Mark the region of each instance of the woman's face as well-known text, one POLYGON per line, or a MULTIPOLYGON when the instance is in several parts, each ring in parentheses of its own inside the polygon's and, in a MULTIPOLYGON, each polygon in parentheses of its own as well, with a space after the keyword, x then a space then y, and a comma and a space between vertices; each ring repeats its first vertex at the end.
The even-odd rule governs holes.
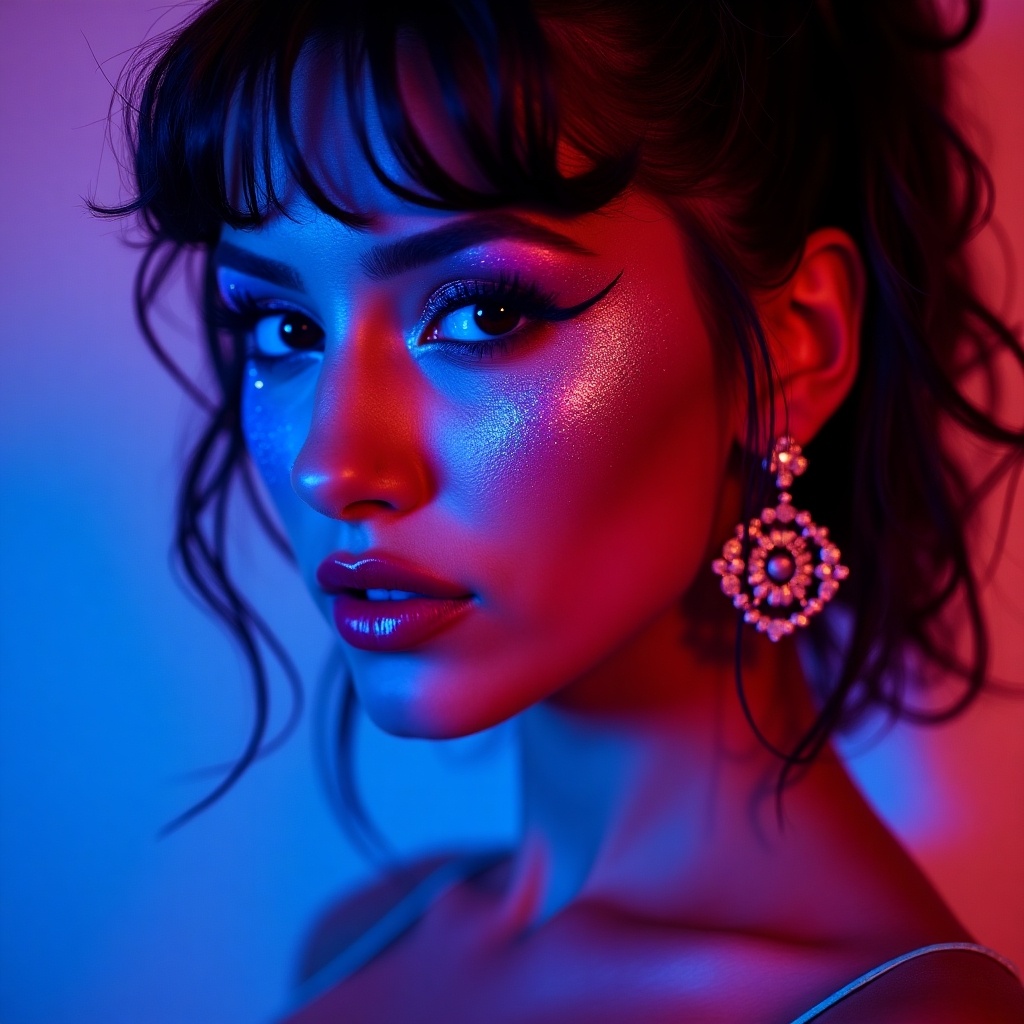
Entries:
POLYGON ((731 431, 709 335, 699 313, 684 240, 671 214, 642 193, 630 192, 597 214, 560 218, 514 209, 484 214, 437 212, 405 202, 381 187, 361 159, 350 156, 335 174, 354 206, 374 217, 368 229, 344 227, 296 194, 287 217, 273 216, 257 230, 224 230, 216 256, 222 300, 249 331, 252 354, 244 386, 244 425, 249 446, 292 543, 302 574, 319 607, 341 634, 360 700, 378 725, 398 734, 437 737, 463 735, 502 721, 587 674, 677 609, 680 597, 705 564, 731 431))

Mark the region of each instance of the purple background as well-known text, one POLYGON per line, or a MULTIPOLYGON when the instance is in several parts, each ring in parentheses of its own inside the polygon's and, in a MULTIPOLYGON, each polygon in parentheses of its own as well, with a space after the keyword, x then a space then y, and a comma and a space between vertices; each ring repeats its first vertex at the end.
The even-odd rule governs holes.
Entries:
MULTIPOLYGON (((217 627, 176 588, 167 569, 172 495, 190 420, 187 406, 144 348, 132 322, 129 288, 136 257, 124 226, 90 218, 81 197, 118 198, 118 168, 103 140, 110 87, 128 51, 149 33, 171 27, 191 6, 156 7, 143 0, 1 0, 0 10, 0 232, 4 287, 0 536, 0 1017, 8 1024, 167 1024, 189 1020, 249 1024, 281 1009, 302 930, 329 898, 369 872, 342 838, 318 789, 307 722, 286 749, 258 765, 231 796, 179 834, 158 843, 156 829, 204 790, 187 772, 235 757, 243 740, 249 708, 243 666, 217 627)), ((1024 704, 992 697, 955 724, 932 732, 901 729, 852 763, 866 789, 979 939, 1024 962, 1024 704)), ((515 818, 514 771, 507 731, 445 745, 393 740, 364 729, 359 767, 368 799, 400 850, 512 836, 515 818)), ((966 107, 985 116, 976 133, 997 174, 1001 224, 1024 260, 1024 151, 1018 113, 1024 108, 1024 5, 999 0, 966 55, 962 78, 966 107)), ((293 574, 244 525, 235 544, 241 578, 313 681, 331 640, 293 574)), ((987 595, 997 634, 997 672, 1020 682, 1024 653, 1024 518, 1018 501, 1006 555, 987 595)), ((188 301, 180 288, 167 304, 184 363, 193 364, 188 301)), ((992 231, 979 244, 979 259, 997 300, 1006 290, 992 231)), ((1019 290, 1004 307, 1019 324, 1023 305, 1019 290)), ((997 508, 993 505, 978 544, 990 544, 997 508)))

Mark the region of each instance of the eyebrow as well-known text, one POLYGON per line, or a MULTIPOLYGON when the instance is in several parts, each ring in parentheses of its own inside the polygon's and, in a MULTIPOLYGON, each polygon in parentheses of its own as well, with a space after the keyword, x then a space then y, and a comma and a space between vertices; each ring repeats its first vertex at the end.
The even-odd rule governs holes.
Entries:
POLYGON ((280 286, 299 291, 306 291, 303 282, 297 271, 289 265, 254 253, 226 242, 220 242, 215 249, 214 258, 218 265, 230 268, 280 286))
MULTIPOLYGON (((594 255, 592 251, 559 232, 508 213, 474 217, 391 242, 374 245, 369 251, 359 256, 359 264, 365 274, 373 280, 386 280, 484 242, 500 239, 511 239, 531 242, 579 255, 594 255)), ((220 242, 215 249, 214 257, 216 264, 298 291, 306 291, 301 276, 289 265, 257 254, 227 242, 220 242)))
POLYGON ((594 255, 591 251, 563 234, 508 213, 500 213, 474 217, 392 242, 378 244, 359 257, 359 262, 365 274, 372 279, 385 280, 479 244, 497 239, 512 239, 532 242, 580 255, 594 255))

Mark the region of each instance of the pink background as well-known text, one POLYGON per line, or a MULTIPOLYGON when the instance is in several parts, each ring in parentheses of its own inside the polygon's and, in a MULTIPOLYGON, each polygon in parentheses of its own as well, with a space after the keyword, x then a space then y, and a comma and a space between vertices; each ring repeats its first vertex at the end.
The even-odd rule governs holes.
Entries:
MULTIPOLYGON (((249 709, 242 665, 220 632, 172 583, 167 556, 176 470, 190 421, 186 405, 136 337, 128 293, 136 255, 123 243, 125 228, 90 218, 80 197, 117 198, 117 167, 103 141, 110 86, 128 51, 155 27, 170 27, 190 5, 169 8, 141 0, 1 0, 0 5, 0 216, 5 303, 0 329, 3 344, 0 671, 0 1017, 9 1024, 169 1024, 186 1020, 250 1023, 281 1009, 302 930, 330 897, 369 872, 341 837, 318 790, 307 725, 285 750, 260 764, 222 804, 167 841, 155 841, 157 828, 204 790, 187 772, 237 755, 249 709)), ((864 787, 979 939, 1024 962, 1024 701, 990 696, 955 724, 931 731, 900 729, 851 762, 864 787)), ((396 741, 365 729, 359 746, 363 786, 386 830, 403 851, 512 836, 516 789, 507 731, 444 745, 396 741)), ((961 61, 960 81, 972 131, 996 173, 1000 224, 1019 261, 1024 260, 1023 3, 999 0, 961 61)), ((245 526, 235 544, 241 578, 314 680, 331 640, 297 581, 245 526)), ((1018 500, 1004 558, 986 596, 996 633, 996 673, 1019 684, 1024 674, 1024 502, 1018 500)), ((1024 300, 999 267, 997 237, 990 231, 978 243, 986 286, 1014 323, 1021 323, 1024 300)), ((194 365, 188 302, 180 292, 167 305, 184 362, 194 365)), ((999 508, 994 501, 976 538, 981 551, 990 547, 999 508)), ((1020 419, 1024 394, 1006 398, 1020 419)))

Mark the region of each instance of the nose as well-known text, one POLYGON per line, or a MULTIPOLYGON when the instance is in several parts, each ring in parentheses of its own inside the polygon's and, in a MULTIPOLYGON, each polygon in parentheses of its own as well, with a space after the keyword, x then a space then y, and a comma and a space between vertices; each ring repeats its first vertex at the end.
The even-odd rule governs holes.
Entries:
POLYGON ((424 430, 418 410, 418 390, 422 386, 415 362, 404 345, 370 330, 355 334, 326 355, 316 390, 309 432, 295 460, 291 475, 292 488, 307 504, 321 514, 336 519, 354 521, 390 514, 405 514, 424 504, 431 495, 432 485, 424 449, 424 430))

